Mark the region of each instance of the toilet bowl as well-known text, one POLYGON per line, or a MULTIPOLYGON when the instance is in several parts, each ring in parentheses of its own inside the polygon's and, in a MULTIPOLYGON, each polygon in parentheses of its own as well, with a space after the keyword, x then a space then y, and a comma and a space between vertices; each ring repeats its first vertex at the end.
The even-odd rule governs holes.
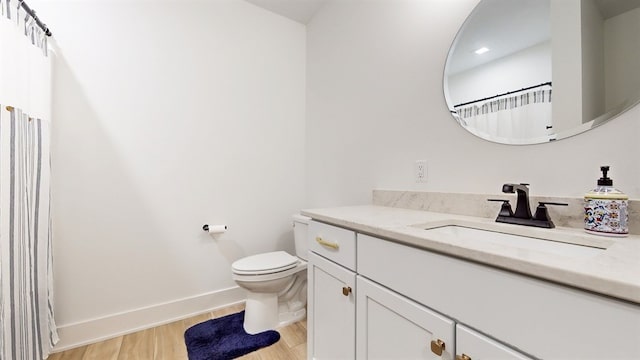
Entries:
POLYGON ((306 317, 307 287, 307 249, 306 230, 310 218, 295 214, 293 218, 296 257, 283 251, 277 251, 249 256, 235 261, 232 265, 232 277, 239 286, 247 290, 247 296, 245 310, 244 328, 247 333, 253 334, 283 326, 302 320, 306 317))

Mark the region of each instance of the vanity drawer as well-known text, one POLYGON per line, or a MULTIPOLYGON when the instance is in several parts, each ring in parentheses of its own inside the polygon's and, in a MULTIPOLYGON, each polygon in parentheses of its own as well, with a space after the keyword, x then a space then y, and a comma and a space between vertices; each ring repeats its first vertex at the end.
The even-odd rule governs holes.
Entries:
POLYGON ((309 250, 314 252, 343 266, 354 271, 356 268, 356 233, 353 231, 311 220, 309 224, 308 231, 308 238, 309 250))

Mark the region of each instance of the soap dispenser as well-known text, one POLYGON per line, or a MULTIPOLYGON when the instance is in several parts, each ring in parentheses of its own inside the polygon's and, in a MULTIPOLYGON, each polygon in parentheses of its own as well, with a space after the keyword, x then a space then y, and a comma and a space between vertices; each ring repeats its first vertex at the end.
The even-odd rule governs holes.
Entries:
POLYGON ((601 170, 603 175, 597 182, 597 187, 584 196, 585 222, 584 228, 587 232, 599 235, 610 236, 628 236, 628 196, 613 187, 613 180, 606 175, 609 170, 609 166, 601 166, 601 170))

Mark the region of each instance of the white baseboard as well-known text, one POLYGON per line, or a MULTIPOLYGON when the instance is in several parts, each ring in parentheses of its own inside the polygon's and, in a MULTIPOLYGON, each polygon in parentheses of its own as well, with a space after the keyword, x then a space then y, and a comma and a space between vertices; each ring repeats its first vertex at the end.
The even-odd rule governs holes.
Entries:
POLYGON ((58 326, 58 332, 60 340, 51 352, 58 352, 108 339, 187 318, 206 312, 243 302, 246 298, 246 291, 238 286, 230 288, 164 303, 154 305, 129 311, 81 322, 58 326))

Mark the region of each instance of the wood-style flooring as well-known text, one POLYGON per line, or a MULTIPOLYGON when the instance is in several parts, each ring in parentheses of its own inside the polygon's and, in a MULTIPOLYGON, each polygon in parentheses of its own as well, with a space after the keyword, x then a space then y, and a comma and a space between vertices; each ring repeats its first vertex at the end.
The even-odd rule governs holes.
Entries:
MULTIPOLYGON (((207 313, 194 317, 104 341, 57 353, 51 354, 48 360, 175 360, 188 359, 183 335, 185 330, 191 326, 207 320, 238 312, 244 309, 244 303, 207 313)), ((240 358, 246 360, 289 360, 306 359, 307 350, 306 337, 306 320, 277 329, 282 338, 276 343, 270 346, 248 354, 240 358)))

